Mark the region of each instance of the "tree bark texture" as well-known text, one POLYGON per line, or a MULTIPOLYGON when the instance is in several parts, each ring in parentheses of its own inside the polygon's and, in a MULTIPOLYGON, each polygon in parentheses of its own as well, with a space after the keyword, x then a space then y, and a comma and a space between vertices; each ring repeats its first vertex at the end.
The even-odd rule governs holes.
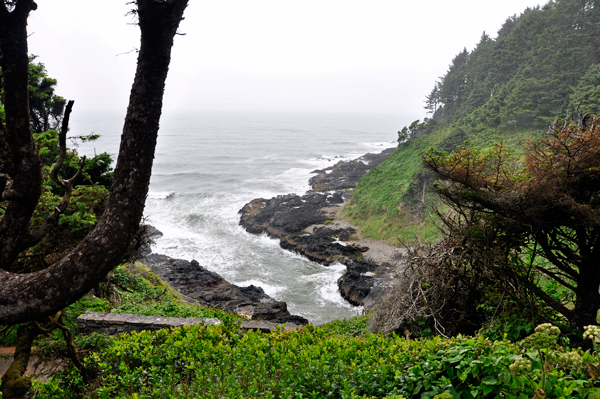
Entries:
POLYGON ((28 72, 27 19, 29 12, 38 8, 34 1, 27 0, 18 1, 11 13, 4 4, 0 8, 0 64, 3 72, 6 127, 0 130, 0 172, 8 176, 10 183, 1 194, 4 199, 9 201, 4 215, 0 221, 0 270, 9 268, 21 252, 32 244, 32 237, 29 229, 30 221, 42 191, 42 165, 31 133, 29 109, 28 72))
POLYGON ((142 216, 149 183, 159 125, 165 83, 174 38, 188 0, 137 0, 137 11, 141 33, 141 42, 136 73, 130 96, 113 183, 105 212, 94 230, 87 235, 71 253, 48 268, 39 272, 26 274, 13 274, 0 269, 0 324, 11 324, 41 319, 57 312, 80 298, 121 261, 137 231, 142 216))

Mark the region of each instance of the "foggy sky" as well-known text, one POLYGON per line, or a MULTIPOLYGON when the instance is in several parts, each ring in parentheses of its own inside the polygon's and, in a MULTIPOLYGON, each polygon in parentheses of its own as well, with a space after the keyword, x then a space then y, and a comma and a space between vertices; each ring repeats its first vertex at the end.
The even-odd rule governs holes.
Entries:
MULTIPOLYGON (((424 117, 423 100, 431 90, 436 79, 445 73, 453 57, 465 47, 471 51, 484 31, 494 38, 505 19, 544 2, 536 0, 433 0, 426 2, 399 0, 309 0, 299 1, 277 0, 191 0, 175 42, 163 109, 166 113, 219 111, 376 113, 395 114, 409 121, 424 117)), ((38 10, 31 13, 29 22, 30 52, 46 65, 50 76, 58 79, 57 95, 76 100, 76 111, 124 112, 133 78, 140 32, 132 23, 125 0, 38 0, 38 10)))

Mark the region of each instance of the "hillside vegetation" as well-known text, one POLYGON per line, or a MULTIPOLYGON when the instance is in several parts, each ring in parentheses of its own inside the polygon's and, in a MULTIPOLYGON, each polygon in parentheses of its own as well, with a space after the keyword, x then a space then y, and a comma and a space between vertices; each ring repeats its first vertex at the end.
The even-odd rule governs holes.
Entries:
POLYGON ((431 211, 436 207, 435 198, 426 188, 435 180, 421 165, 422 153, 431 147, 450 152, 467 140, 481 148, 489 148, 500 141, 517 152, 525 141, 544 132, 557 117, 566 118, 575 116, 577 112, 596 113, 600 112, 600 41, 600 8, 593 2, 578 0, 555 0, 541 7, 529 8, 519 16, 508 18, 494 39, 484 32, 473 51, 462 50, 452 61, 446 74, 434 86, 430 94, 426 97, 425 108, 429 116, 423 122, 417 121, 399 132, 399 149, 385 163, 370 171, 358 184, 350 200, 340 216, 358 225, 366 236, 395 243, 411 241, 416 236, 429 240, 439 237, 431 211))
MULTIPOLYGON (((597 354, 567 348, 558 328, 545 325, 538 327, 533 335, 518 344, 506 340, 494 341, 483 335, 475 337, 458 336, 453 338, 433 337, 407 341, 404 337, 368 334, 368 316, 333 322, 317 327, 310 325, 294 331, 279 330, 271 334, 264 334, 259 331, 240 332, 235 316, 185 302, 140 263, 121 266, 111 274, 108 299, 89 296, 67 308, 68 319, 73 320, 85 310, 134 313, 167 316, 219 317, 224 323, 216 326, 195 326, 127 334, 111 337, 94 334, 87 336, 75 334, 75 342, 90 380, 86 383, 79 370, 71 363, 47 382, 36 381, 30 393, 33 398, 266 398, 438 398, 531 398, 541 386, 550 397, 588 397, 599 392, 594 375, 585 370, 598 370, 600 359, 597 354)), ((67 349, 58 332, 37 339, 35 353, 44 359, 66 355, 67 349)), ((590 330, 590 339, 600 336, 600 330, 590 330)))

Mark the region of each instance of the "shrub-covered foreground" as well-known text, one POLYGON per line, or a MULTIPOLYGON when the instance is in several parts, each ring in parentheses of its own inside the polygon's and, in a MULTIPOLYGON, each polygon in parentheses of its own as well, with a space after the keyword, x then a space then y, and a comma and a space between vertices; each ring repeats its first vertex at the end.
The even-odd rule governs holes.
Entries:
POLYGON ((599 391, 590 377, 599 359, 588 352, 574 352, 558 347, 554 328, 543 327, 521 346, 505 341, 492 341, 482 337, 435 338, 409 341, 397 336, 387 338, 380 335, 356 336, 346 335, 343 326, 306 327, 296 331, 265 334, 258 332, 240 333, 233 320, 219 326, 207 327, 196 326, 126 335, 112 340, 112 346, 87 356, 86 365, 96 373, 96 383, 86 387, 75 369, 67 369, 49 382, 35 384, 35 398, 119 397, 204 398, 301 398, 413 397, 430 398, 447 393, 437 398, 533 398, 538 388, 543 388, 547 397, 570 397, 585 398, 599 391))

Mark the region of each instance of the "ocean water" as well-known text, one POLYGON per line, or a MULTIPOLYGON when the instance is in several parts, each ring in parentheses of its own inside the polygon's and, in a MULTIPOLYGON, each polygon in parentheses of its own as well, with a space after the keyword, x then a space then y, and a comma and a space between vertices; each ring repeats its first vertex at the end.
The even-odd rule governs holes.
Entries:
MULTIPOLYGON (((277 240, 249 234, 239 226, 239 210, 248 202, 256 198, 267 198, 290 193, 303 194, 309 189, 308 182, 312 171, 332 165, 340 160, 346 160, 394 146, 398 130, 403 122, 398 117, 385 115, 241 114, 214 113, 191 115, 167 115, 162 118, 149 194, 146 203, 145 216, 148 222, 164 233, 157 241, 152 251, 187 260, 195 259, 204 267, 219 274, 232 283, 243 286, 252 284, 262 287, 270 296, 287 302, 290 313, 304 316, 314 324, 355 316, 363 311, 350 305, 338 293, 337 280, 346 268, 340 264, 324 267, 280 248, 277 240)), ((83 155, 105 152, 117 155, 124 115, 77 115, 72 116, 70 136, 98 133, 102 137, 94 142, 81 144, 77 150, 83 155)))

